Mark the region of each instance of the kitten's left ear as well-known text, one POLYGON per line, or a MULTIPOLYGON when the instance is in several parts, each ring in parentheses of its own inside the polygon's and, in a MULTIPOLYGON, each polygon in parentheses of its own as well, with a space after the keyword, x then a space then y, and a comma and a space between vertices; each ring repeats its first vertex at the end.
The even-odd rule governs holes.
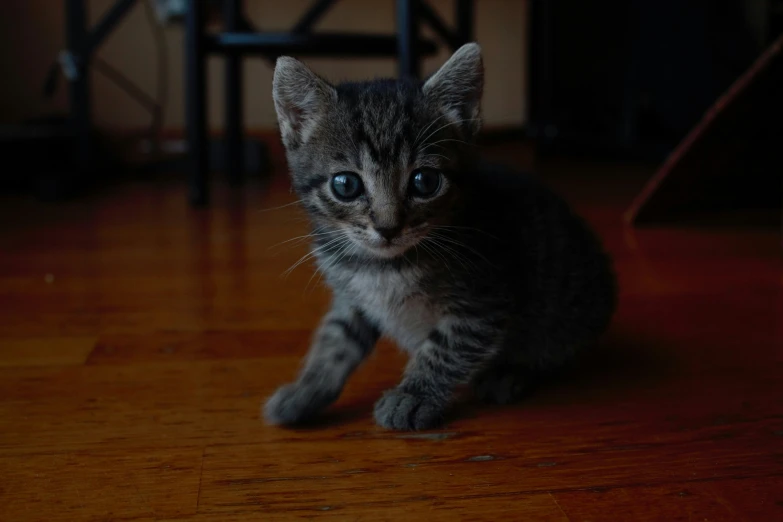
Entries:
POLYGON ((314 73, 305 64, 293 58, 284 56, 277 59, 274 72, 273 87, 273 98, 283 143, 288 148, 293 148, 306 142, 310 135, 324 115, 327 109, 337 101, 337 94, 334 87, 314 73))
POLYGON ((423 87, 424 94, 437 103, 452 121, 461 123, 463 128, 474 138, 481 126, 481 99, 483 94, 484 70, 480 46, 476 43, 468 43, 459 48, 439 70, 426 81, 423 87))

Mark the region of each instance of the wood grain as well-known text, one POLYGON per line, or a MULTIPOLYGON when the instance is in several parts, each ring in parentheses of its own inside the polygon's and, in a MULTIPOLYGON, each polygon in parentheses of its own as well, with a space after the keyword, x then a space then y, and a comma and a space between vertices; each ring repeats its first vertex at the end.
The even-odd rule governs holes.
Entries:
POLYGON ((40 366, 61 365, 83 365, 96 345, 97 337, 62 337, 24 338, 3 338, 2 356, 0 360, 0 367, 40 366))
MULTIPOLYGON (((237 191, 219 185, 210 209, 187 208, 184 184, 175 178, 122 185, 73 203, 49 205, 10 196, 0 199, 0 453, 0 521, 100 520, 222 522, 324 517, 333 520, 731 520, 783 520, 783 269, 776 233, 750 229, 627 229, 621 214, 648 175, 648 169, 552 160, 539 164, 541 173, 596 226, 615 260, 623 291, 616 320, 600 346, 561 377, 521 404, 509 407, 481 407, 468 395, 461 399, 442 429, 418 434, 389 432, 372 424, 373 402, 399 379, 406 357, 385 341, 351 380, 340 400, 319 421, 298 429, 267 427, 258 416, 263 398, 294 376, 329 296, 306 263, 286 277, 280 275, 307 251, 304 244, 284 241, 306 233, 302 214, 293 206, 273 209, 293 201, 284 174, 237 191)), ((504 148, 498 156, 515 158, 504 148)))

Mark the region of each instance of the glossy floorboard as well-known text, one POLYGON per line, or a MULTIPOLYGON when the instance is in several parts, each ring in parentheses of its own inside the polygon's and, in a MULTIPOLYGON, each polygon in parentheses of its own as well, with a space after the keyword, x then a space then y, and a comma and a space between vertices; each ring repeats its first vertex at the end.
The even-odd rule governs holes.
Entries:
MULTIPOLYGON (((630 230, 622 227, 622 213, 652 171, 550 161, 541 170, 596 226, 616 260, 622 287, 621 306, 612 328, 599 350, 563 379, 518 406, 481 408, 469 399, 460 402, 444 429, 418 434, 388 432, 374 426, 370 412, 378 395, 397 381, 405 358, 386 342, 357 374, 341 398, 319 424, 295 430, 267 427, 258 417, 262 399, 294 375, 312 330, 329 299, 306 263, 283 279, 280 274, 306 252, 304 244, 280 243, 306 232, 301 213, 293 206, 269 210, 293 201, 283 174, 267 185, 233 191, 218 187, 212 207, 196 211, 185 204, 185 186, 177 180, 120 185, 79 201, 52 206, 6 195, 0 202, 0 515, 2 521, 116 520, 241 521, 324 517, 335 520, 783 520, 783 270, 779 232, 743 228, 630 230)), ((529 161, 513 149, 494 151, 507 161, 529 161)))

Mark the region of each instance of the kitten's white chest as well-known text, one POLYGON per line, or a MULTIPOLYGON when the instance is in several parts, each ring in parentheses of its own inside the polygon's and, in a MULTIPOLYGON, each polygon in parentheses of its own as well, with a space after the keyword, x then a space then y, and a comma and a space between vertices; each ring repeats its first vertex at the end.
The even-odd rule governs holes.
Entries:
POLYGON ((437 320, 435 309, 425 296, 420 291, 417 274, 411 269, 399 271, 359 271, 347 280, 348 291, 366 314, 380 326, 384 334, 392 338, 403 348, 412 352, 426 339, 437 320))

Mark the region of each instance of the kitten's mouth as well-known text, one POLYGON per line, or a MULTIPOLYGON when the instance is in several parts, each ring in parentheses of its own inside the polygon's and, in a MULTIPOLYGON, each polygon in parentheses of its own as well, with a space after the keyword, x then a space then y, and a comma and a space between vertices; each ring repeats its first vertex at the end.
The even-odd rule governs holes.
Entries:
POLYGON ((406 252, 412 246, 407 244, 387 243, 376 243, 362 242, 362 245, 366 251, 376 257, 390 259, 400 256, 406 252))
POLYGON ((352 238, 354 242, 360 245, 367 255, 382 259, 393 259, 401 256, 416 246, 422 240, 421 228, 417 227, 395 237, 391 240, 386 240, 370 235, 356 235, 352 238))

